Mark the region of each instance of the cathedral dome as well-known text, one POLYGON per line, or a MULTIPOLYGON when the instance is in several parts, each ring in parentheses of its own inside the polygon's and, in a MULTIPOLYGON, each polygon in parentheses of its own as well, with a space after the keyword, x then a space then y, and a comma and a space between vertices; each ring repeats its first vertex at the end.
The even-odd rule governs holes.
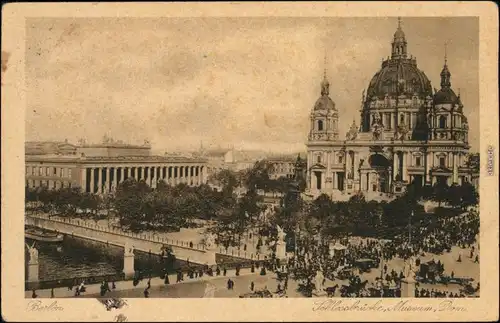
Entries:
POLYGON ((405 94, 412 95, 416 93, 420 96, 427 96, 432 94, 432 89, 431 84, 425 73, 417 68, 416 60, 413 58, 408 59, 391 59, 383 62, 381 70, 375 74, 370 82, 367 92, 368 97, 374 97, 383 98, 386 94, 390 96, 405 94))

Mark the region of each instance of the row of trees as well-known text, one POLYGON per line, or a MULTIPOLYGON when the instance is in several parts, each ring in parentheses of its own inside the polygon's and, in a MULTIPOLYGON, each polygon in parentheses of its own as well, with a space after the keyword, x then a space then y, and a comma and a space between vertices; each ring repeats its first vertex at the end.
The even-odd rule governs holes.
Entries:
POLYGON ((106 209, 109 202, 109 200, 98 195, 89 193, 82 193, 79 188, 60 188, 56 190, 49 190, 46 186, 42 186, 33 189, 26 187, 25 198, 27 208, 36 211, 41 211, 50 215, 55 214, 65 214, 70 216, 79 213, 85 216, 85 215, 94 217, 98 215, 100 210, 106 209))
POLYGON ((431 200, 437 202, 440 207, 443 202, 455 208, 467 209, 467 207, 477 205, 479 202, 479 196, 475 187, 470 182, 464 182, 462 185, 454 184, 450 186, 445 182, 437 182, 432 186, 427 186, 421 187, 414 183, 407 186, 407 193, 412 199, 431 200))

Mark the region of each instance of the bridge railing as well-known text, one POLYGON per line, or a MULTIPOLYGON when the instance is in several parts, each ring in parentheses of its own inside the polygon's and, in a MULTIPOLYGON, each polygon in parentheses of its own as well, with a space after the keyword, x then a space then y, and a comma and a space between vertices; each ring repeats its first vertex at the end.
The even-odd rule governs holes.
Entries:
POLYGON ((41 215, 29 215, 28 217, 34 218, 38 218, 55 222, 63 223, 90 229, 98 231, 120 235, 137 239, 169 245, 198 250, 207 250, 203 244, 195 244, 191 242, 175 239, 170 239, 166 237, 159 236, 158 234, 152 233, 137 233, 125 231, 117 227, 111 226, 102 226, 79 219, 58 218, 45 216, 41 215))
POLYGON ((25 282, 25 290, 40 289, 48 289, 61 287, 78 286, 83 280, 87 284, 92 284, 99 283, 103 281, 112 282, 116 282, 125 280, 125 273, 117 273, 110 275, 100 275, 88 277, 83 277, 71 278, 52 280, 46 280, 35 282, 25 282))

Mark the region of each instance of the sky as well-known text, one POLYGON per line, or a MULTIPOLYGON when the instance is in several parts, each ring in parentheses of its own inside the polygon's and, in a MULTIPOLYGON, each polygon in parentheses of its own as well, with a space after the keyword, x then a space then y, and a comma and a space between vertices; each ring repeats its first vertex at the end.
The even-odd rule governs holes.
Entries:
MULTIPOLYGON (((98 143, 104 135, 131 143, 143 143, 146 138, 157 151, 198 150, 202 141, 205 148, 233 146, 237 149, 255 149, 286 153, 304 150, 310 123, 309 114, 320 93, 320 85, 325 67, 330 84, 330 94, 339 112, 340 135, 342 139, 353 120, 358 124, 362 93, 380 67, 382 59, 390 55, 392 38, 397 26, 397 18, 226 18, 212 17, 208 18, 31 18, 27 20, 26 67, 27 102, 26 117, 26 140, 68 140, 75 143, 81 138, 98 143)), ((438 90, 446 41, 452 86, 457 94, 459 88, 470 127, 469 139, 473 152, 479 148, 479 26, 477 18, 454 18, 403 18, 402 25, 408 44, 408 54, 416 57, 418 65, 438 90)))

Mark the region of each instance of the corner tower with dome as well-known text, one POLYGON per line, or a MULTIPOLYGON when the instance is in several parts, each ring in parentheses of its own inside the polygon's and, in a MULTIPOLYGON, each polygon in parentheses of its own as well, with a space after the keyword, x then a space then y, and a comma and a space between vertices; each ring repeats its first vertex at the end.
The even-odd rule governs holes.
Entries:
POLYGON ((441 90, 433 89, 425 73, 418 68, 416 58, 408 54, 407 41, 398 18, 398 26, 391 44, 391 56, 382 62, 381 68, 371 79, 367 91, 363 91, 360 109, 360 126, 353 122, 344 139, 339 138, 338 123, 349 121, 339 119, 338 112, 333 101, 329 95, 329 84, 325 75, 321 85, 321 94, 311 113, 311 124, 308 138, 307 175, 308 191, 314 195, 324 193, 329 194, 362 192, 367 196, 378 196, 382 193, 402 194, 410 182, 419 185, 432 185, 439 181, 445 182, 449 185, 466 181, 471 182, 471 172, 466 166, 466 157, 469 150, 468 139, 468 125, 460 95, 456 95, 451 86, 451 74, 447 65, 446 54, 441 74, 441 90))

